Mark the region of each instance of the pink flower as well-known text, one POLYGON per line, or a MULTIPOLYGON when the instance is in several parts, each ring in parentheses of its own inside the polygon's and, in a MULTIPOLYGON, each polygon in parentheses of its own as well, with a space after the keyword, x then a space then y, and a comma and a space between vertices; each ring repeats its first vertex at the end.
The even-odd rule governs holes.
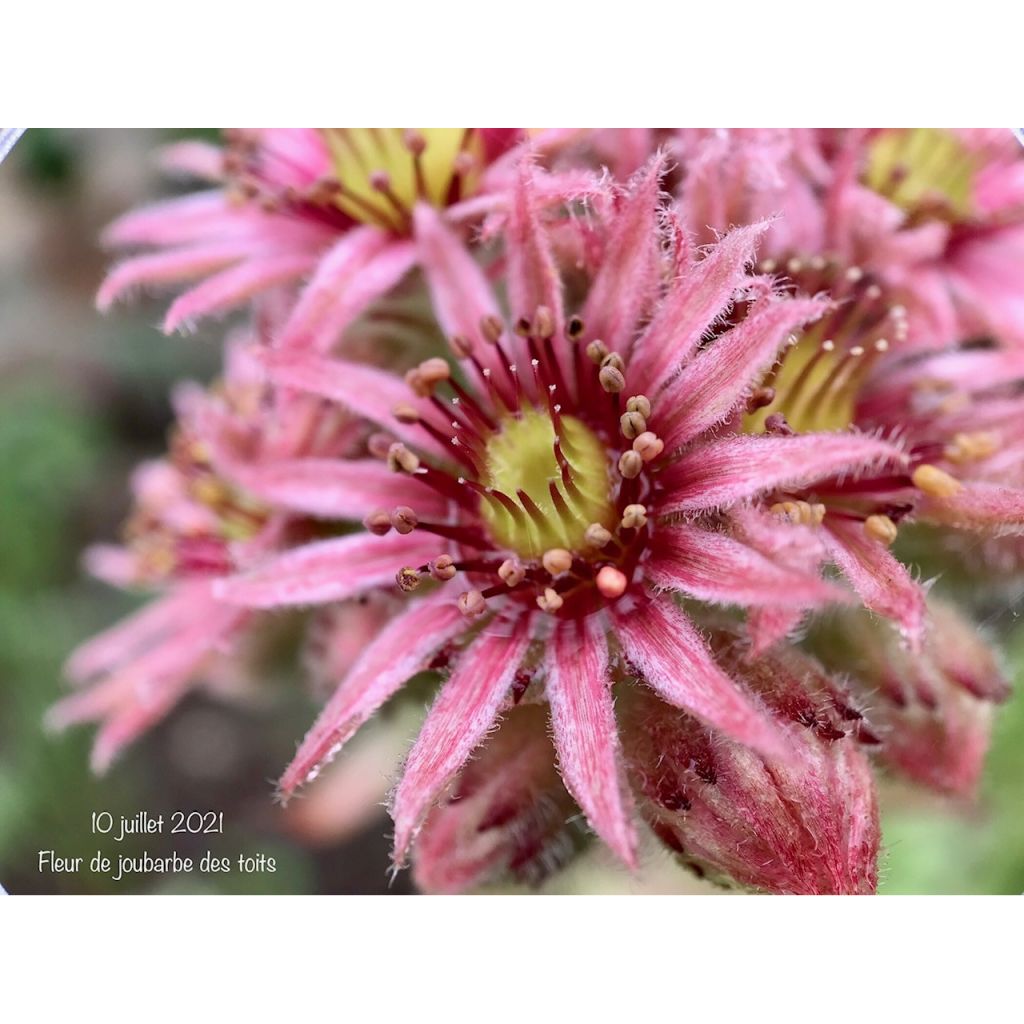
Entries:
POLYGON ((501 158, 519 139, 515 129, 238 129, 225 132, 225 148, 197 142, 180 143, 167 149, 164 162, 173 171, 215 182, 215 189, 168 200, 124 216, 108 228, 106 241, 119 249, 138 250, 115 266, 101 287, 97 301, 101 311, 135 288, 190 286, 172 304, 162 325, 166 333, 193 325, 201 317, 223 313, 281 285, 310 279, 308 290, 283 329, 286 341, 322 346, 331 342, 364 308, 398 282, 414 263, 413 248, 409 242, 412 206, 420 199, 447 209, 455 221, 476 216, 500 204, 501 158))
POLYGON ((825 622, 812 642, 817 655, 826 663, 842 673, 870 707, 871 726, 881 741, 879 752, 888 765, 918 783, 945 794, 970 800, 975 794, 989 743, 993 706, 1009 697, 1010 686, 992 651, 991 642, 952 605, 930 597, 929 606, 931 626, 921 654, 913 655, 894 641, 892 635, 862 613, 848 610, 825 622))
MULTIPOLYGON (((215 586, 221 600, 251 609, 319 604, 370 591, 392 578, 408 593, 430 585, 382 630, 345 677, 279 783, 285 797, 311 778, 406 679, 432 664, 450 671, 407 761, 393 801, 396 863, 403 863, 430 808, 502 714, 521 700, 547 702, 562 780, 594 829, 628 865, 637 861, 634 816, 610 690, 613 681, 639 676, 665 703, 780 764, 790 764, 791 732, 740 679, 724 670, 675 595, 750 608, 811 607, 845 595, 798 563, 774 559, 734 532, 724 514, 782 487, 805 487, 833 475, 906 464, 900 447, 852 432, 778 436, 736 436, 728 429, 793 333, 828 310, 825 300, 781 296, 746 274, 763 224, 736 230, 698 260, 676 235, 671 264, 666 266, 659 224, 661 161, 655 159, 609 207, 599 270, 570 315, 537 198, 537 176, 524 164, 512 200, 505 234, 506 284, 513 328, 509 330, 482 272, 431 207, 416 207, 416 238, 436 311, 460 365, 430 358, 402 379, 381 371, 308 353, 285 352, 269 360, 277 385, 329 397, 390 431, 396 439, 386 453, 402 496, 366 517, 367 532, 297 548, 215 586), (737 292, 745 302, 725 321, 737 292), (427 511, 440 498, 445 512, 427 511)), ((249 483, 254 494, 266 493, 257 478, 276 471, 265 463, 249 483)), ((788 526, 772 519, 767 532, 788 536, 788 526)))
POLYGON ((366 432, 341 409, 329 410, 312 397, 269 392, 255 354, 263 339, 246 333, 230 343, 224 381, 210 392, 191 384, 180 388, 176 397, 178 418, 168 458, 141 465, 133 479, 135 507, 125 529, 125 547, 100 546, 87 553, 87 564, 93 574, 118 587, 158 589, 160 596, 124 621, 82 645, 69 659, 66 673, 79 690, 52 708, 48 720, 56 728, 94 719, 103 722, 93 752, 93 769, 103 772, 120 751, 161 718, 199 681, 214 681, 227 663, 245 663, 259 634, 256 615, 220 600, 212 590, 217 579, 263 561, 268 553, 310 537, 317 517, 359 515, 367 510, 348 496, 345 475, 348 466, 366 486, 375 474, 383 487, 376 500, 390 496, 394 480, 377 461, 342 463, 337 456, 357 453, 366 432), (279 481, 262 475, 263 498, 245 488, 255 466, 270 457, 280 473, 288 474, 290 507, 271 506, 279 481), (314 493, 303 493, 300 478, 312 466, 324 467, 314 493))
POLYGON ((782 894, 867 894, 875 892, 880 837, 876 797, 870 765, 856 738, 860 715, 827 688, 832 685, 812 660, 791 653, 766 657, 753 666, 737 660, 732 669, 771 703, 774 712, 803 726, 790 731, 790 755, 785 761, 767 758, 703 727, 699 722, 660 701, 642 687, 629 691, 623 716, 628 764, 643 817, 661 840, 692 868, 718 882, 735 882, 753 889, 782 894), (823 687, 816 702, 809 697, 815 683, 823 687))
MULTIPOLYGON (((901 444, 907 460, 899 470, 817 481, 813 488, 782 488, 763 504, 774 513, 814 528, 827 556, 841 568, 868 608, 893 620, 912 644, 919 646, 925 626, 924 591, 889 550, 902 522, 922 521, 992 537, 1024 533, 1024 473, 1015 425, 1022 412, 1016 391, 1024 369, 1018 350, 928 352, 933 345, 957 342, 954 319, 947 317, 946 334, 937 336, 923 304, 904 305, 907 281, 877 256, 888 243, 879 235, 868 245, 851 226, 862 222, 835 200, 830 170, 805 132, 753 132, 702 135, 691 141, 678 204, 679 216, 720 229, 751 216, 780 215, 764 240, 758 271, 800 295, 826 290, 835 303, 830 313, 795 335, 795 343, 758 383, 740 429, 773 435, 853 428, 901 444)), ((773 609, 750 617, 755 650, 762 650, 796 625, 800 615, 773 609)))

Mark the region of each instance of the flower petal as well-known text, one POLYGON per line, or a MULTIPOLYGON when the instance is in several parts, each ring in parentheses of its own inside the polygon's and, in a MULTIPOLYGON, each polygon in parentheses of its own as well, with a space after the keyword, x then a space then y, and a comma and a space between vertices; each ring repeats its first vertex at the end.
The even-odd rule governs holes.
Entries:
POLYGON ((275 351, 267 354, 266 363, 272 379, 282 386, 323 396, 343 405, 360 416, 380 425, 405 442, 443 457, 450 457, 450 453, 420 427, 399 422, 392 414, 392 409, 399 404, 410 405, 427 416, 430 412, 429 406, 415 397, 404 381, 391 373, 361 364, 300 351, 275 351))
POLYGON ((249 463, 231 461, 228 478, 253 495, 278 507, 323 518, 358 520, 377 508, 391 508, 397 505, 412 505, 419 515, 443 515, 446 502, 412 476, 395 473, 380 461, 372 459, 356 460, 311 458, 249 463))
POLYGON ((758 242, 768 227, 767 221, 734 229, 722 238, 701 261, 692 265, 674 282, 652 321, 637 343, 635 355, 631 361, 630 374, 637 373, 640 390, 651 393, 672 375, 673 371, 692 356, 702 338, 712 326, 731 306, 734 292, 744 282, 758 242))
POLYGON ((411 843, 430 805, 484 737, 494 720, 529 644, 530 634, 527 624, 521 624, 511 636, 486 631, 459 658, 457 667, 431 707, 422 729, 410 753, 394 799, 392 814, 395 822, 394 863, 399 866, 404 863, 411 843))
POLYGON ((659 588, 682 591, 701 600, 728 604, 808 608, 812 605, 845 600, 844 592, 811 573, 802 573, 777 564, 753 548, 722 533, 710 531, 684 524, 676 524, 660 528, 654 539, 652 554, 644 566, 648 578, 659 588))
POLYGON ((423 565, 438 553, 439 539, 413 532, 407 535, 394 534, 378 537, 363 533, 309 544, 290 550, 244 574, 217 580, 213 585, 214 597, 232 604, 253 608, 271 608, 319 604, 341 600, 394 581, 396 572, 404 565, 423 565))
POLYGON ((671 465, 661 476, 666 492, 663 513, 700 511, 729 505, 779 487, 801 487, 835 474, 864 472, 886 463, 904 465, 906 456, 893 444, 855 433, 825 433, 781 437, 751 436, 731 437, 696 446, 671 465))
POLYGON ((786 736, 748 692, 719 667, 706 643, 685 615, 666 599, 656 599, 630 612, 616 614, 617 631, 626 654, 649 685, 668 703, 686 710, 740 742, 768 755, 785 757, 787 748, 786 736))
POLYGON ((925 621, 925 590, 912 579, 906 567, 893 556, 885 546, 869 537, 860 524, 827 517, 823 534, 831 556, 861 598, 867 608, 897 623, 914 649, 919 646, 925 621))
POLYGON ((551 707, 551 719, 560 768, 566 787, 583 810, 594 830, 628 867, 636 868, 636 834, 632 819, 633 807, 631 796, 624 783, 621 753, 608 677, 607 641, 598 623, 593 619, 577 627, 572 623, 560 623, 555 632, 548 662, 547 694, 551 707))
POLYGON ((983 482, 968 481, 954 494, 942 498, 925 495, 917 509, 917 514, 927 521, 961 529, 973 530, 992 535, 1024 535, 1024 491, 983 482))
POLYGON ((301 785, 311 780, 373 713, 414 674, 424 669, 439 648, 466 629, 466 619, 449 597, 438 595, 415 603, 389 623, 366 648, 320 714, 280 779, 278 789, 283 796, 288 797, 301 785))
POLYGON ((279 254, 252 258, 214 274, 182 294, 173 302, 168 310, 161 328, 166 335, 180 329, 187 329, 201 317, 226 312, 263 290, 301 277, 315 265, 317 255, 303 252, 287 252, 279 254))
POLYGON ((790 334, 804 324, 819 317, 829 306, 824 300, 804 299, 765 299, 755 304, 742 322, 718 338, 705 350, 699 353, 665 389, 656 400, 658 409, 658 431, 668 449, 676 448, 726 418, 776 360, 780 348, 787 343, 790 334))
POLYGON ((603 340, 611 351, 626 352, 633 341, 638 322, 648 308, 658 284, 658 262, 660 238, 658 220, 661 176, 665 168, 665 157, 660 154, 652 158, 631 183, 630 192, 610 228, 606 255, 590 289, 582 314, 589 336, 603 340))
POLYGON ((374 227, 363 227, 345 234, 321 260, 314 276, 304 290, 280 333, 276 347, 287 350, 308 349, 325 352, 370 303, 390 289, 411 267, 414 257, 411 245, 391 243, 386 232, 374 227))

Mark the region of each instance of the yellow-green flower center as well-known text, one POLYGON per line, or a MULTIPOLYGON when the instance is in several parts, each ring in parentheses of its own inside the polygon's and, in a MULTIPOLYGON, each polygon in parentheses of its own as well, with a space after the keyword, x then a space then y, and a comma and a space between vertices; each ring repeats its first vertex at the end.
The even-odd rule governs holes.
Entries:
POLYGON ((618 522, 611 498, 608 457, 604 445, 586 425, 570 415, 561 418, 562 451, 572 468, 572 486, 566 486, 555 450, 556 433, 549 413, 530 409, 517 418, 507 417, 486 444, 485 485, 513 498, 525 493, 535 512, 514 514, 495 501, 484 501, 481 514, 496 543, 525 558, 536 558, 552 548, 583 549, 586 527, 595 522, 609 529, 618 522))
POLYGON ((339 190, 333 201, 347 214, 357 220, 399 230, 407 227, 408 215, 417 201, 424 200, 438 207, 446 206, 455 176, 461 176, 461 194, 465 194, 479 175, 483 154, 479 133, 462 128, 429 128, 415 129, 393 128, 322 129, 332 157, 339 190))
POLYGON ((977 159, 951 131, 936 128, 885 129, 870 143, 865 178, 866 184, 912 215, 925 213, 960 220, 969 218, 972 213, 972 186, 977 159))

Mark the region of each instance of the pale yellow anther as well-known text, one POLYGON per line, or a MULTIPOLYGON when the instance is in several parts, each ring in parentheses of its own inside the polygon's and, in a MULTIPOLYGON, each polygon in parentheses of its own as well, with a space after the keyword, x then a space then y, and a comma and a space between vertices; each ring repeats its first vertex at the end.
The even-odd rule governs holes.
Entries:
POLYGON ((418 588, 420 584, 420 576, 417 570, 411 567, 403 567, 396 573, 396 581, 400 589, 405 592, 411 592, 418 588))
POLYGON ((572 555, 568 550, 558 548, 554 548, 544 552, 542 559, 542 563, 546 571, 554 576, 567 572, 571 568, 573 560, 572 555))
POLYGON ((954 436, 953 442, 945 447, 944 454, 947 459, 955 463, 960 464, 985 458, 991 455, 999 449, 999 438, 995 433, 984 432, 958 433, 954 436))
POLYGON ((444 582, 453 578, 456 574, 456 570, 453 557, 449 555, 441 555, 429 563, 429 571, 432 578, 439 582, 444 582))
POLYGON ((632 479, 638 477, 643 468, 644 460, 638 452, 631 450, 622 454, 618 461, 618 468, 621 475, 626 479, 632 479))
POLYGON ((533 323, 533 330, 534 336, 542 340, 546 340, 554 336, 555 326, 554 318, 551 309, 544 305, 537 307, 533 323))
POLYGON ((417 369, 423 386, 427 389, 428 396, 437 384, 450 378, 451 370, 449 363, 445 359, 438 357, 433 357, 422 362, 417 369))
POLYGON ((625 529, 639 529, 646 525, 647 521, 647 511, 644 505, 638 504, 630 504, 625 507, 621 520, 621 526, 625 529))
POLYGON ((786 501, 774 504, 770 507, 770 511, 785 518, 791 523, 808 526, 818 526, 823 522, 826 512, 825 504, 817 503, 812 504, 801 500, 799 501, 786 501))
POLYGON ((401 471, 412 474, 420 467, 420 459, 402 443, 396 442, 391 445, 387 453, 388 467, 395 472, 401 471))
POLYGON ((400 422, 406 424, 411 424, 418 423, 420 418, 418 411, 410 404, 401 403, 392 408, 392 415, 400 422))
POLYGON ((378 509, 371 512, 363 519, 363 523, 366 529, 375 535, 380 536, 386 535, 392 529, 390 515, 386 509, 378 509))
POLYGON ((598 523, 592 523, 587 528, 584 535, 585 543, 590 547, 597 549, 604 548, 612 539, 612 535, 608 529, 598 523))
POLYGON ((890 545, 895 541, 898 531, 896 525, 889 516, 882 514, 875 514, 867 517, 864 523, 865 533, 874 540, 886 546, 890 545))
POLYGON ((418 518, 413 509, 407 506, 398 506, 391 511, 390 516, 390 523, 397 533, 404 535, 411 534, 418 524, 418 518))
POLYGON ((537 604, 540 609, 544 611, 553 613, 560 609, 564 603, 562 597, 551 587, 545 589, 543 594, 536 599, 537 604))
POLYGON ((601 367, 599 374, 599 381, 603 389, 609 393, 616 394, 622 391, 625 386, 625 379, 621 370, 611 365, 601 367))
POLYGON ((649 462, 658 457, 664 449, 664 442, 652 432, 646 431, 636 437, 633 443, 633 450, 640 455, 643 462, 649 462))
POLYGON ((625 368, 625 363, 620 354, 616 352, 609 352, 601 361, 601 367, 611 366, 623 373, 625 368))
POLYGON ((620 425, 621 431, 624 437, 629 440, 633 440, 646 430, 647 426, 645 418, 638 412, 629 411, 620 416, 620 425))
POLYGON ((486 612, 486 600, 483 595, 479 590, 473 589, 460 594, 457 602, 459 609, 466 618, 474 618, 478 617, 486 612))
POLYGON ((946 498, 954 496, 961 490, 963 485, 948 473, 930 464, 922 464, 915 469, 912 474, 913 485, 928 495, 937 498, 946 498))
POLYGON ((595 364, 600 365, 605 357, 610 353, 606 345, 602 340, 595 339, 587 344, 585 351, 589 359, 595 364))
POLYGON ((498 570, 498 576, 508 587, 513 588, 519 585, 525 578, 526 573, 525 569, 518 559, 507 559, 501 565, 498 570))
POLYGON ((492 344, 496 344, 500 339, 504 330, 504 325, 498 317, 492 314, 488 314, 481 319, 481 331, 486 341, 492 344))
POLYGON ((636 413, 643 417, 645 420, 650 418, 652 409, 651 403, 647 396, 641 394, 630 397, 627 401, 626 406, 628 412, 636 413))

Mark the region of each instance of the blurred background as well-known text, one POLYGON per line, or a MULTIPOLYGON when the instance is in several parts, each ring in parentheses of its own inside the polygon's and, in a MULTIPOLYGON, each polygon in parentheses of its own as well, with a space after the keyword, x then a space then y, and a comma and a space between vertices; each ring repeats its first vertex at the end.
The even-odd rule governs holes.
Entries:
MULTIPOLYGON (((389 822, 381 805, 356 814, 342 787, 323 780, 323 795, 283 810, 272 802, 272 784, 318 708, 297 666, 282 665, 241 701, 194 693, 99 780, 88 769, 90 728, 55 736, 43 730, 43 713, 65 691, 60 665, 77 643, 123 616, 138 602, 86 578, 79 566, 80 553, 91 542, 115 540, 128 509, 128 479, 135 462, 162 453, 170 420, 169 388, 178 379, 210 380, 218 372, 219 328, 185 338, 164 338, 156 328, 162 307, 154 302, 123 306, 105 318, 96 313, 92 300, 108 262, 97 241, 102 227, 122 211, 170 190, 154 168, 153 149, 162 142, 199 132, 33 130, 26 134, 0 169, 0 883, 10 892, 170 892, 405 893, 413 890, 407 873, 388 879, 389 822), (38 851, 89 858, 95 853, 201 856, 267 855, 276 861, 274 873, 130 877, 117 883, 102 873, 39 873, 38 851), (140 836, 117 844, 89 832, 92 812, 169 814, 176 809, 224 811, 224 836, 140 836)), ((1019 692, 998 714, 995 740, 979 802, 963 808, 887 782, 883 789, 883 893, 1019 893, 1024 891, 1024 696, 1019 692)), ((546 887, 549 892, 711 892, 659 853, 649 853, 640 880, 618 872, 596 848, 546 887)), ((382 797, 402 749, 390 749, 372 733, 341 760, 340 769, 382 797)), ((1024 623, 1002 612, 989 624, 1003 637, 1015 680, 1024 677, 1024 623)))

